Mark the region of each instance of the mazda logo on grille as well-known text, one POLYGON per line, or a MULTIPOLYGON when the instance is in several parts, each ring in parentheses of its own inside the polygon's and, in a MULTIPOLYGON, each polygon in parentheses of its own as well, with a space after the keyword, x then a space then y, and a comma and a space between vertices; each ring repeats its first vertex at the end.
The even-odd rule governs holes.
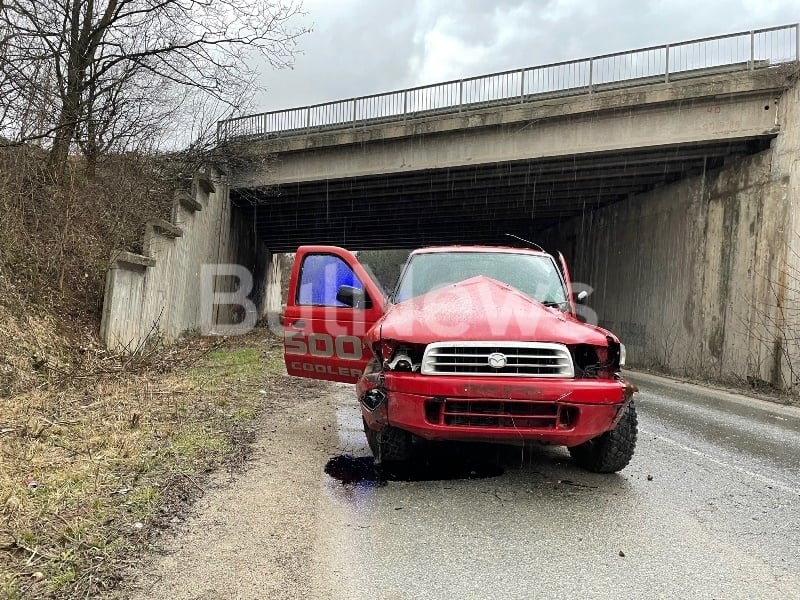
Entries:
POLYGON ((507 358, 504 354, 497 352, 488 355, 488 362, 489 366, 495 369, 501 369, 507 365, 507 358))

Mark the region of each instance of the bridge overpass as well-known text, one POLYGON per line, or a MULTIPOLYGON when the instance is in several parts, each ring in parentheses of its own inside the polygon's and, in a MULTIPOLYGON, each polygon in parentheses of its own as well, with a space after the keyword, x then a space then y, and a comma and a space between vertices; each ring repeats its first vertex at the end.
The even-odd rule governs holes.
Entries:
POLYGON ((765 150, 779 131, 779 101, 789 84, 797 54, 797 26, 793 26, 644 49, 496 74, 332 103, 239 118, 221 123, 218 134, 239 155, 252 160, 268 155, 275 158, 259 167, 231 169, 229 175, 235 201, 247 209, 263 238, 275 249, 291 251, 306 239, 361 248, 414 247, 426 244, 465 242, 500 243, 505 232, 533 238, 556 223, 663 185, 719 167, 733 159, 765 150))
POLYGON ((357 128, 248 142, 244 152, 275 157, 264 167, 230 172, 234 201, 246 208, 262 237, 276 250, 291 251, 302 242, 311 240, 360 248, 415 247, 426 244, 468 242, 501 243, 505 232, 529 238, 561 221, 722 165, 735 158, 763 151, 779 133, 779 100, 790 82, 786 68, 743 72, 735 76, 712 74, 678 82, 564 98, 537 100, 517 106, 501 105, 420 118, 409 122, 372 124, 357 128))
MULTIPOLYGON (((785 387, 797 381, 791 357, 800 355, 787 324, 787 307, 800 306, 792 275, 799 273, 800 179, 800 92, 797 84, 800 28, 794 25, 666 45, 229 120, 219 124, 220 148, 229 159, 214 177, 219 192, 207 197, 229 211, 220 247, 237 246, 226 253, 242 264, 258 264, 253 251, 290 252, 303 243, 330 243, 357 249, 414 247, 442 243, 508 243, 508 232, 566 253, 573 266, 575 278, 594 288, 590 306, 627 342, 632 363, 687 374, 726 378, 745 377, 785 387)), ((271 280, 260 289, 273 289, 278 278, 274 267, 256 270, 257 279, 269 271, 271 280)))

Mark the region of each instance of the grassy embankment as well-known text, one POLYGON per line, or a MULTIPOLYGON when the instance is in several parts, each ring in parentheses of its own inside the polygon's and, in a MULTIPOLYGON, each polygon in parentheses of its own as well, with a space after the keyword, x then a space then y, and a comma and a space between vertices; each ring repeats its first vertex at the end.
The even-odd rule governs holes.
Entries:
POLYGON ((135 559, 135 553, 157 529, 166 527, 182 513, 188 501, 202 493, 204 473, 223 465, 234 470, 246 457, 248 443, 253 439, 252 420, 267 401, 283 371, 279 346, 262 331, 244 339, 215 343, 198 339, 161 353, 158 362, 131 372, 127 370, 89 375, 61 386, 26 392, 4 400, 0 428, 0 511, 0 598, 48 597, 84 598, 114 586, 121 569, 135 559))
POLYGON ((95 180, 88 181, 77 166, 58 183, 48 174, 43 153, 32 148, 0 148, 0 598, 92 598, 114 585, 122 569, 155 530, 169 525, 191 498, 202 493, 204 472, 222 465, 236 466, 246 449, 253 417, 268 401, 280 366, 280 353, 264 331, 241 341, 190 340, 167 349, 156 341, 134 358, 108 353, 97 338, 105 272, 114 249, 138 250, 145 220, 168 216, 176 181, 151 160, 115 159, 102 164, 95 180))

